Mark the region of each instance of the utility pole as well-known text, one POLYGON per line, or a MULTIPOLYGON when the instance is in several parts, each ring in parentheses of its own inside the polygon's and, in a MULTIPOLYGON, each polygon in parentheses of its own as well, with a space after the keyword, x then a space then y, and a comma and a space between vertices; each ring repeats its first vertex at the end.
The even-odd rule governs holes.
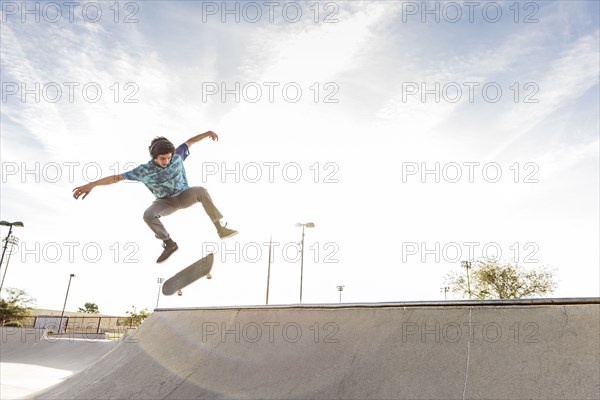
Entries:
POLYGON ((471 262, 469 261, 462 261, 462 266, 466 269, 467 277, 468 291, 469 299, 472 299, 472 295, 470 283, 470 276, 471 262))
POLYGON ((303 270, 304 248, 304 238, 305 234, 304 232, 304 228, 314 228, 315 224, 311 222, 307 223, 297 223, 296 226, 302 228, 301 247, 300 256, 301 254, 301 262, 300 289, 300 297, 299 302, 302 303, 302 299, 303 277, 303 270))
POLYGON ((267 282, 266 295, 266 303, 268 306, 269 302, 269 298, 270 278, 270 274, 272 258, 271 259, 272 251, 272 235, 270 238, 269 247, 268 266, 267 282))
MULTIPOLYGON (((58 332, 61 333, 62 327, 62 322, 65 310, 69 292, 71 281, 74 276, 75 278, 75 275, 74 274, 70 274, 70 276, 66 294, 64 303, 61 315, 61 317, 58 332)), ((66 333, 66 328, 65 331, 66 333)))

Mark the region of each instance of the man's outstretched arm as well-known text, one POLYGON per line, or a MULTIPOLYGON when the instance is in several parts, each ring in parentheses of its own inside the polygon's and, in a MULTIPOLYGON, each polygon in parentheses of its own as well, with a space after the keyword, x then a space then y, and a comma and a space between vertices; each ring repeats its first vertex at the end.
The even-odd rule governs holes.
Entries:
POLYGON ((207 131, 207 132, 197 135, 187 140, 185 143, 188 147, 188 148, 192 146, 193 144, 198 142, 208 137, 209 137, 214 141, 218 141, 218 136, 215 132, 211 131, 207 131))
POLYGON ((112 176, 108 176, 82 186, 73 189, 73 196, 75 199, 79 199, 79 197, 83 195, 82 200, 89 194, 94 187, 113 184, 125 179, 120 175, 114 175, 112 176))

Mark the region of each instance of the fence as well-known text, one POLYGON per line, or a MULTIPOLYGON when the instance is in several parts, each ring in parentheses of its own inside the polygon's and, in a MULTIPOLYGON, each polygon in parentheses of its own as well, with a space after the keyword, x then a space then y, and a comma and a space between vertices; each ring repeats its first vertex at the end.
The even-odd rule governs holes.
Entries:
POLYGON ((11 316, 10 321, 3 315, 0 319, 0 326, 4 326, 13 323, 24 328, 32 328, 45 329, 56 332, 63 333, 95 333, 124 334, 126 330, 137 326, 131 317, 101 316, 66 316, 62 317, 54 315, 24 316, 11 316))

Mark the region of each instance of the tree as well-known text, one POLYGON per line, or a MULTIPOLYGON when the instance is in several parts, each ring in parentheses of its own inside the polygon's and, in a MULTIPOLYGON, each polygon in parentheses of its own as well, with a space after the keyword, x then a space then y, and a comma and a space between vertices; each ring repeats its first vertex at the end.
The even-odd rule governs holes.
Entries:
MULTIPOLYGON (((496 260, 483 259, 476 261, 470 269, 470 283, 472 298, 477 299, 514 299, 532 297, 541 297, 552 293, 557 285, 552 272, 542 267, 535 269, 525 269, 513 263, 501 263, 496 260)), ((468 284, 465 270, 460 273, 454 272, 447 274, 445 281, 451 291, 460 295, 465 298, 469 298, 468 284)))
POLYGON ((79 307, 78 312, 79 312, 91 314, 100 314, 99 309, 97 304, 89 302, 87 302, 84 304, 84 308, 79 307))
POLYGON ((139 326, 143 321, 145 319, 150 316, 150 311, 146 308, 138 312, 135 306, 132 306, 132 310, 130 311, 126 311, 126 314, 130 316, 129 321, 130 326, 139 326))
POLYGON ((0 298, 0 325, 10 322, 15 322, 26 316, 30 315, 35 306, 35 300, 28 295, 26 291, 14 288, 6 288, 7 298, 0 298))

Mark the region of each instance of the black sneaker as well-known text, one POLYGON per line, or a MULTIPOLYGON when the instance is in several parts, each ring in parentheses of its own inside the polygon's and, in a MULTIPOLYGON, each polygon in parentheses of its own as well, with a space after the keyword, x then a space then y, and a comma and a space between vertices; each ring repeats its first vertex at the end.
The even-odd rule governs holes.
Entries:
POLYGON ((173 245, 170 245, 170 246, 165 243, 162 245, 164 249, 162 253, 156 261, 157 263, 161 263, 168 259, 172 253, 179 249, 178 248, 177 243, 173 242, 173 245))
POLYGON ((230 229, 226 227, 226 223, 225 226, 218 226, 217 229, 218 234, 221 239, 225 239, 234 236, 238 233, 238 231, 230 229))

